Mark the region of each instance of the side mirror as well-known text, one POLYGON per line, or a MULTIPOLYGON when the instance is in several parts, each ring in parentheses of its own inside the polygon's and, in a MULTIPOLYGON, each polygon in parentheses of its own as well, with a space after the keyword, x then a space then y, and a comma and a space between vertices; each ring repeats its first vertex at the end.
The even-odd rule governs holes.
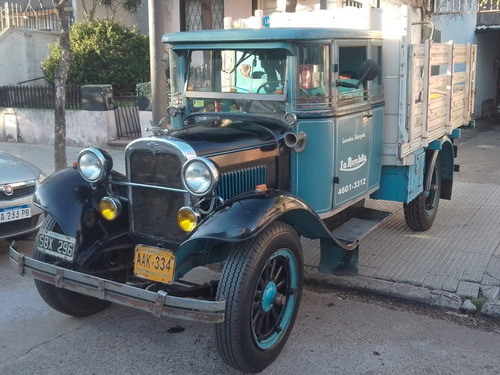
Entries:
POLYGON ((360 81, 364 81, 365 80, 370 81, 377 77, 379 73, 379 67, 378 63, 373 60, 369 59, 365 61, 364 61, 359 70, 360 77, 360 81))
POLYGON ((362 63, 359 69, 359 75, 360 77, 357 83, 353 84, 354 83, 344 82, 338 79, 336 82, 337 86, 349 88, 356 88, 356 89, 366 81, 370 81, 377 77, 379 73, 379 67, 378 63, 370 59, 368 59, 362 63))

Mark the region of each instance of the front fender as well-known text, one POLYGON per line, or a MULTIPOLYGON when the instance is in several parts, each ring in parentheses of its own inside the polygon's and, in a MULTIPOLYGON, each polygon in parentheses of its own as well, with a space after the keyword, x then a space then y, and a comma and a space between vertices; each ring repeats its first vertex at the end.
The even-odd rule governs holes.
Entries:
MULTIPOLYGON (((108 234, 120 231, 128 230, 128 216, 125 203, 123 206, 124 210, 114 222, 105 221, 98 212, 98 205, 100 200, 106 193, 105 187, 99 186, 94 190, 89 183, 83 179, 78 171, 72 168, 67 168, 53 174, 43 181, 37 189, 34 198, 34 204, 42 208, 56 220, 62 231, 66 235, 76 238, 79 245, 90 244, 108 234)), ((113 172, 113 179, 120 178, 119 174, 113 172)))
MULTIPOLYGON (((207 250, 218 244, 244 241, 259 234, 265 227, 275 220, 279 220, 293 226, 300 234, 309 238, 320 238, 335 242, 339 246, 348 250, 354 249, 355 245, 345 245, 334 238, 319 216, 303 201, 290 193, 277 190, 268 190, 262 193, 251 192, 227 202, 211 215, 201 222, 199 226, 176 251, 176 260, 179 265, 179 272, 183 271, 182 263, 191 256, 203 250, 207 250)), ((207 263, 218 260, 217 255, 208 250, 209 256, 201 263, 207 263)))

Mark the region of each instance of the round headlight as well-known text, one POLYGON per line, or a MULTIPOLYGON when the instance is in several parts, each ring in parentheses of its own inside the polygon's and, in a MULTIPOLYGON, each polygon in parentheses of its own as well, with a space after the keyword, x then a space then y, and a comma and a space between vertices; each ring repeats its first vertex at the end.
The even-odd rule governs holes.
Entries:
POLYGON ((185 187, 190 193, 196 196, 203 196, 212 192, 215 188, 218 182, 219 177, 219 173, 216 167, 209 159, 203 158, 196 158, 188 160, 184 165, 182 172, 182 180, 185 187))
POLYGON ((184 231, 188 233, 192 232, 198 224, 199 217, 197 213, 193 209, 189 207, 182 207, 178 212, 177 217, 177 221, 180 228, 184 231))
POLYGON ((121 211, 121 203, 117 198, 105 196, 101 200, 99 204, 99 210, 102 216, 107 220, 112 221, 116 219, 120 215, 121 211))
POLYGON ((109 156, 108 158, 99 150, 95 148, 88 148, 81 151, 78 157, 77 163, 79 171, 83 178, 89 182, 94 183, 100 182, 104 179, 111 168, 110 164, 109 156))

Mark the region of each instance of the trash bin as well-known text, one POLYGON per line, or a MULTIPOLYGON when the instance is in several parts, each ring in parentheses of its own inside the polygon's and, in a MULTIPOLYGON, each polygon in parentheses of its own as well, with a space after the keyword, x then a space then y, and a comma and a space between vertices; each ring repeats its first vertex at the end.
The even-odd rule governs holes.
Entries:
POLYGON ((82 109, 92 111, 103 111, 110 110, 114 109, 113 97, 113 93, 112 86, 108 84, 104 85, 89 85, 81 86, 80 90, 81 90, 82 109))

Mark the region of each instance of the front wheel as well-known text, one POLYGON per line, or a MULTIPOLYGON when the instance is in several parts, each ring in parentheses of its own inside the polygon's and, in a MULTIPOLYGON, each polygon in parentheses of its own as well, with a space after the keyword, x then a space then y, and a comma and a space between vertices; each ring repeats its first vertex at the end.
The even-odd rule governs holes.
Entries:
MULTIPOLYGON (((68 315, 81 317, 91 315, 108 307, 111 303, 107 301, 88 296, 75 292, 59 288, 51 284, 35 279, 35 285, 39 294, 46 303, 55 310, 68 315)), ((61 234, 63 234, 56 221, 51 215, 47 215, 43 223, 41 228, 61 234)), ((39 233, 35 240, 35 244, 33 254, 34 259, 49 263, 54 259, 43 253, 37 249, 38 238, 39 233)))
POLYGON ((302 291, 303 267, 303 259, 301 245, 298 235, 292 227, 279 221, 270 225, 256 238, 237 244, 226 262, 217 291, 217 299, 225 298, 227 303, 225 321, 215 326, 216 341, 222 358, 231 366, 239 370, 252 373, 261 371, 275 360, 283 348, 291 331, 299 308, 302 291))
POLYGON ((436 162, 432 172, 430 188, 422 192, 408 204, 404 204, 404 210, 405 220, 409 228, 416 231, 424 231, 429 229, 432 225, 437 214, 441 190, 441 170, 439 158, 436 162))

